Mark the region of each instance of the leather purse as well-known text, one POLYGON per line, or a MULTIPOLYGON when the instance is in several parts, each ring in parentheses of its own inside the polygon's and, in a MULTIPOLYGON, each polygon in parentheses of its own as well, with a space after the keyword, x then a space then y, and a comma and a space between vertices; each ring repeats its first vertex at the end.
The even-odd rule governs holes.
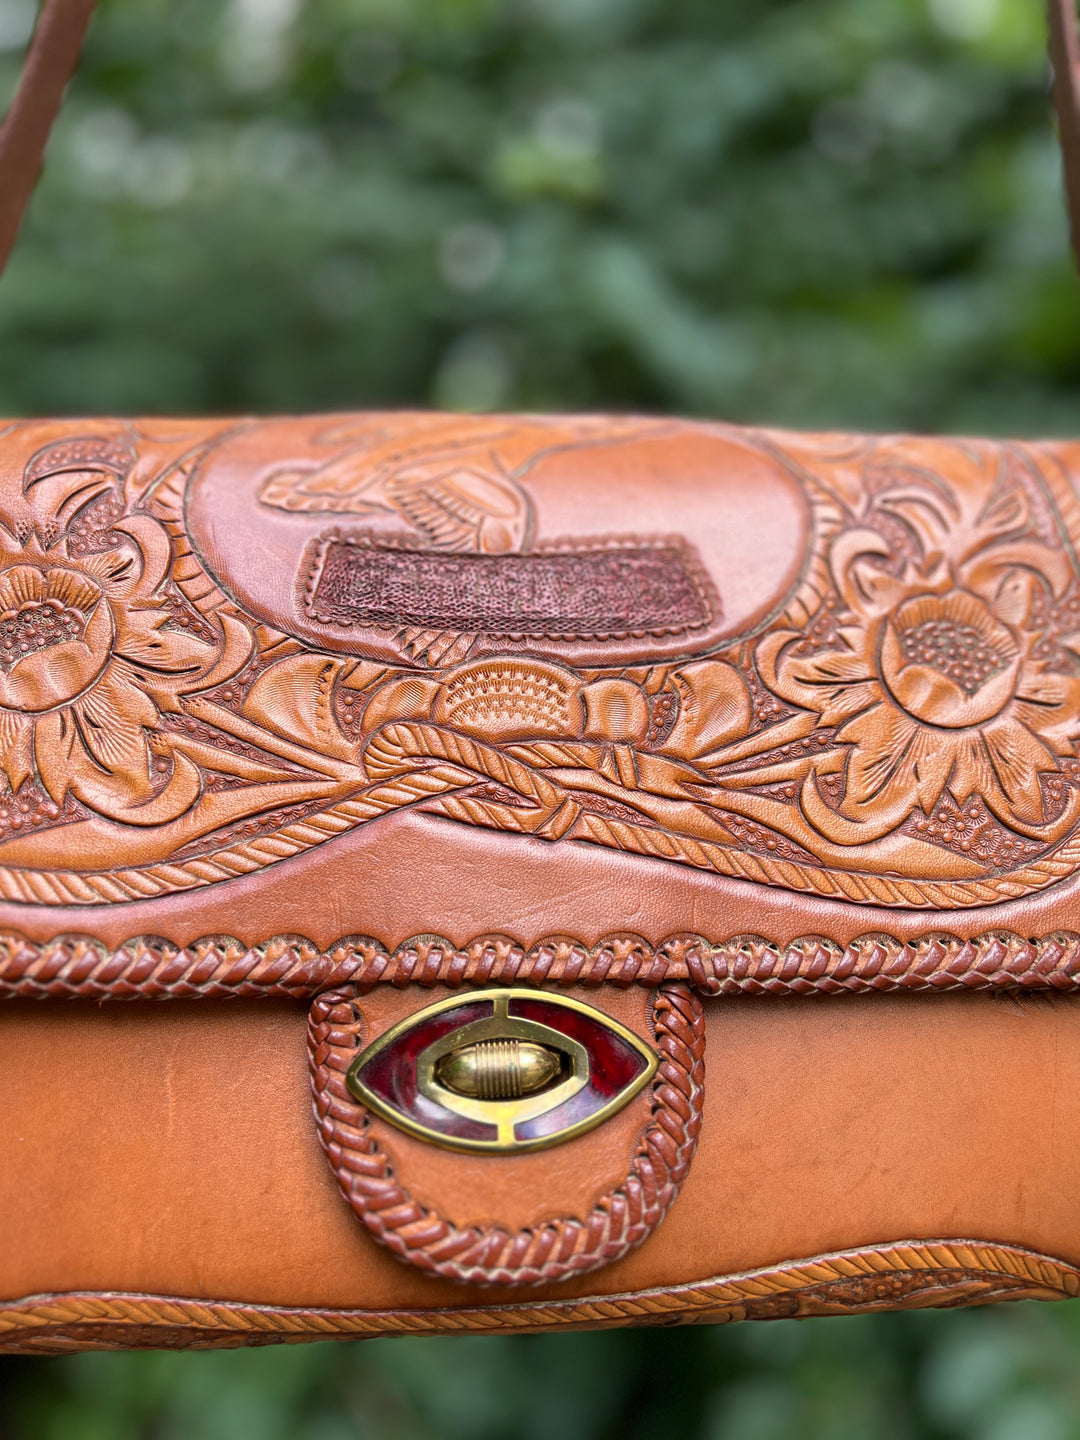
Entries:
MULTIPOLYGON (((121 1346, 226 1346, 332 1338, 763 1319, 1080 1295, 1080 444, 806 435, 659 419, 484 417, 389 413, 265 420, 23 421, 0 431, 0 1349, 34 1352, 121 1346)), ((35 64, 58 81, 49 34, 71 46, 74 19, 59 0, 39 28, 35 64)), ((36 172, 26 95, 14 111, 24 177, 36 172)))

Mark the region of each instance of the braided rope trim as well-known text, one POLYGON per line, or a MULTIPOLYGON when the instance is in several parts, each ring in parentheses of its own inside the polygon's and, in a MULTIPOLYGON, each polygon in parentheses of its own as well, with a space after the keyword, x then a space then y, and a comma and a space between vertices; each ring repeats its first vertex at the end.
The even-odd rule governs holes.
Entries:
POLYGON ((408 1310, 369 1310, 284 1307, 110 1292, 40 1295, 0 1305, 0 1353, 54 1353, 85 1349, 160 1348, 220 1348, 394 1335, 458 1334, 708 1323, 964 1306, 1025 1299, 1060 1300, 1080 1295, 1080 1270, 1066 1263, 1019 1247, 956 1239, 905 1242, 841 1251, 679 1286, 565 1300, 408 1310))
POLYGON ((1080 990, 1080 934, 1060 930, 1031 940, 1005 930, 992 930, 968 940, 943 932, 929 932, 907 942, 880 932, 861 936, 844 946, 821 936, 803 936, 784 946, 750 934, 715 943, 694 934, 674 935, 654 946, 634 934, 612 934, 589 946, 566 936, 547 937, 528 949, 506 935, 483 935, 459 947, 438 936, 414 937, 392 951, 370 937, 349 936, 322 950, 303 936, 282 934, 251 948, 229 936, 207 936, 181 948, 157 936, 137 936, 113 950, 88 935, 62 935, 40 945, 14 932, 0 935, 0 999, 167 1000, 171 999, 274 998, 310 999, 329 989, 351 984, 363 993, 380 984, 423 987, 498 984, 650 986, 683 981, 705 996, 788 995, 989 989, 1073 992, 1080 990))
POLYGON ((309 1059, 318 1132, 345 1200, 376 1240, 400 1259, 430 1274, 458 1282, 487 1285, 525 1285, 556 1282, 591 1272, 623 1257, 652 1233, 669 1209, 689 1171, 700 1129, 704 1086, 705 1021, 701 1003, 685 985, 669 985, 657 991, 652 1016, 660 1062, 652 1088, 651 1118, 638 1144, 626 1180, 596 1201, 586 1218, 561 1217, 514 1233, 498 1225, 459 1227, 413 1197, 395 1178, 392 1160, 371 1133, 371 1116, 348 1092, 345 1076, 357 1053, 363 1022, 352 988, 319 996, 309 1015, 309 1059))

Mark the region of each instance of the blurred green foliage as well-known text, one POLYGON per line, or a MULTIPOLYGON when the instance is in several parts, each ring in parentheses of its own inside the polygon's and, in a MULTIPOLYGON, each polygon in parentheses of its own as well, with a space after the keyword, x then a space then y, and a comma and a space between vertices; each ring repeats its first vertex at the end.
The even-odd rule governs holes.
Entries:
MULTIPOLYGON (((458 408, 642 408, 791 424, 1032 431, 1080 430, 1080 291, 1069 269, 1056 150, 1048 111, 1041 0, 361 0, 104 0, 0 303, 0 412, 261 410, 422 403, 458 408)), ((12 83, 34 0, 0 1, 0 100, 12 83)))
POLYGON ((922 1313, 694 1329, 636 1330, 558 1336, 388 1340, 223 1352, 84 1355, 55 1360, 7 1361, 8 1393, 0 1392, 0 1433, 8 1440, 547 1440, 1072 1440, 1080 1434, 1080 1310, 1031 1304, 978 1312, 922 1313))
MULTIPOLYGON (((104 0, 15 258, 0 290, 0 408, 4 413, 273 410, 419 403, 458 408, 631 408, 810 426, 1080 433, 1080 288, 1071 271, 1049 109, 1039 0, 308 0, 104 0)), ((1080 1435, 1080 1303, 1064 1306, 551 1337, 384 1341, 209 1354, 119 1355, 0 1361, 0 1436, 5 1440, 593 1440, 1069 1440, 1080 1435)), ((0 105, 13 86, 34 0, 0 0, 0 105)))

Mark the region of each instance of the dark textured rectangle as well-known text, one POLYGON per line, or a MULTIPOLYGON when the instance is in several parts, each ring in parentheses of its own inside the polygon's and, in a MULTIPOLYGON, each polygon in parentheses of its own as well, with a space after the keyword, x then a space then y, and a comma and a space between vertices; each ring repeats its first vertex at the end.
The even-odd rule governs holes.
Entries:
POLYGON ((712 619, 705 589, 692 569, 685 551, 678 543, 492 555, 444 553, 378 546, 346 537, 324 541, 311 607, 317 618, 339 624, 361 626, 415 626, 468 633, 546 637, 599 638, 635 633, 671 633, 701 627, 712 619))

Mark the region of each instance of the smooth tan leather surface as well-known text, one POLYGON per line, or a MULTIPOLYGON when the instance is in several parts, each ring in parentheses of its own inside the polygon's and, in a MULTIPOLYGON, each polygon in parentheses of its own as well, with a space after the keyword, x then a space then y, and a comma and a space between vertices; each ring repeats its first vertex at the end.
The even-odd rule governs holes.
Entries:
MULTIPOLYGON (((1007 1001, 984 995, 709 1001, 708 1088, 702 1137, 691 1174, 669 1217, 645 1247, 621 1262, 553 1293, 587 1295, 688 1280, 845 1247, 940 1233, 1023 1244, 1074 1262, 1080 1259, 1080 1003, 1070 999, 1007 1001)), ((0 1133, 6 1162, 0 1173, 5 1238, 0 1253, 0 1297, 70 1289, 117 1289, 295 1304, 372 1307, 475 1303, 477 1291, 424 1279, 377 1248, 346 1210, 314 1137, 304 1056, 304 1007, 271 1002, 47 1007, 17 1002, 0 1007, 0 1133)), ((514 1171, 491 1164, 512 1185, 514 1171)))

